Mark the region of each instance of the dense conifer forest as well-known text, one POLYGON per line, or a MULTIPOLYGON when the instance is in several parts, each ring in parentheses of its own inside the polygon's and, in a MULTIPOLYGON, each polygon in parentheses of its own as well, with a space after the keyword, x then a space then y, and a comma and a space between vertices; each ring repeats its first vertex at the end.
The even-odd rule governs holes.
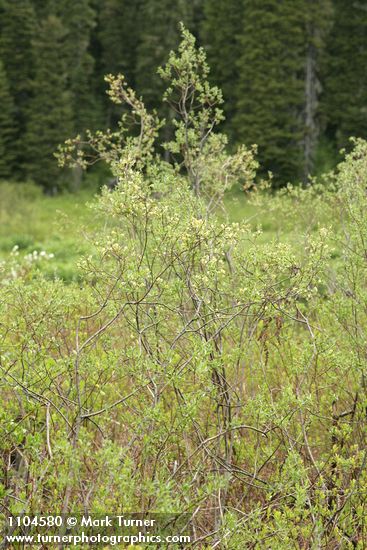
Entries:
POLYGON ((161 117, 173 118, 173 110, 159 105, 163 87, 155 68, 165 62, 170 49, 177 47, 179 36, 178 22, 182 21, 206 49, 211 70, 210 80, 224 91, 226 122, 222 125, 229 136, 229 149, 238 143, 257 144, 263 173, 270 171, 274 174, 274 185, 279 186, 289 181, 307 181, 308 176, 334 166, 339 159, 339 150, 348 145, 349 136, 364 137, 367 132, 367 6, 364 1, 334 0, 307 1, 303 0, 201 0, 169 2, 165 0, 47 0, 0 0, 0 95, 2 107, 0 118, 0 178, 20 181, 31 180, 51 191, 80 184, 80 174, 65 178, 54 162, 53 153, 63 139, 88 129, 115 127, 120 114, 119 109, 109 105, 103 78, 107 74, 124 73, 128 83, 143 97, 148 108, 156 108, 161 117))

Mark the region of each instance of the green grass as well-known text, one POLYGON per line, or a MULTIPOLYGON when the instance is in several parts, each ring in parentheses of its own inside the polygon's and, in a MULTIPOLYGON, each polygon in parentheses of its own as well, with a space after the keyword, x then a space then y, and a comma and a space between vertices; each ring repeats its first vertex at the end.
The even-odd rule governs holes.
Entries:
MULTIPOLYGON (((101 222, 87 204, 94 201, 96 194, 94 190, 85 189, 76 193, 66 193, 53 197, 43 195, 39 188, 28 184, 0 183, 0 259, 5 259, 11 252, 14 246, 18 246, 20 254, 27 254, 36 250, 54 254, 54 259, 43 264, 42 269, 49 277, 56 275, 66 281, 78 280, 77 262, 80 257, 89 252, 88 235, 98 231, 98 226, 101 222)), ((225 204, 230 220, 238 222, 245 221, 255 230, 261 226, 262 234, 258 243, 266 243, 281 238, 286 241, 294 243, 310 220, 297 220, 297 228, 290 208, 289 218, 279 214, 273 198, 268 194, 258 205, 251 202, 241 190, 237 189, 226 195, 225 204)), ((286 209, 282 208, 283 214, 286 209)))
POLYGON ((77 278, 76 264, 81 255, 88 251, 88 240, 84 237, 94 229, 95 223, 95 215, 86 205, 93 200, 93 193, 85 190, 75 194, 65 193, 55 197, 45 196, 32 186, 15 184, 2 184, 0 186, 0 258, 5 259, 15 246, 19 247, 19 253, 24 254, 30 253, 36 250, 54 254, 54 259, 44 266, 44 271, 51 275, 57 274, 61 279, 70 280, 77 278))

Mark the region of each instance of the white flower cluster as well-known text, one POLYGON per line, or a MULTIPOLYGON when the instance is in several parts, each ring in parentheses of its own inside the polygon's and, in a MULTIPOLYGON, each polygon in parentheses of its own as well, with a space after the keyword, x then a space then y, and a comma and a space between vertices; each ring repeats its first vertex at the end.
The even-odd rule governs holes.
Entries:
POLYGON ((27 254, 24 258, 24 260, 30 263, 36 262, 42 260, 48 260, 54 258, 54 254, 52 253, 48 254, 47 252, 43 250, 39 252, 35 250, 31 253, 27 254))
POLYGON ((50 260, 55 257, 53 253, 48 253, 43 250, 39 252, 36 250, 26 255, 22 258, 19 257, 19 246, 15 245, 12 250, 10 254, 10 259, 2 262, 0 266, 0 271, 4 272, 8 274, 8 278, 2 281, 3 283, 10 282, 11 279, 16 279, 23 276, 29 271, 32 266, 38 262, 45 260, 50 260))

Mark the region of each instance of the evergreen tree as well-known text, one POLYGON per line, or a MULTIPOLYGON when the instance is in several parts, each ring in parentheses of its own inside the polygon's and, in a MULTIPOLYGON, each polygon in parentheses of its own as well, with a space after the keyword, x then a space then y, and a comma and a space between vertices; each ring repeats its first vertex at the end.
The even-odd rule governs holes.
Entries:
POLYGON ((15 164, 17 177, 25 178, 24 165, 26 161, 24 154, 23 139, 26 125, 27 109, 31 94, 30 84, 34 67, 31 44, 36 31, 36 19, 34 9, 30 0, 0 0, 0 57, 3 61, 8 81, 10 93, 14 101, 13 122, 14 132, 12 144, 9 144, 12 150, 12 155, 16 160, 15 164))
POLYGON ((43 18, 47 17, 48 14, 50 14, 50 5, 52 5, 52 1, 56 1, 54 0, 31 0, 35 10, 36 14, 38 20, 42 20, 43 18))
POLYGON ((139 21, 141 17, 139 11, 141 0, 135 0, 133 3, 126 0, 105 0, 102 4, 99 16, 99 30, 98 34, 102 49, 101 54, 101 67, 104 75, 122 73, 127 79, 131 86, 134 86, 134 78, 136 58, 136 52, 139 36, 139 21))
MULTIPOLYGON (((67 136, 100 126, 104 113, 107 125, 114 127, 124 108, 108 102, 103 79, 104 74, 121 72, 144 99, 148 108, 157 108, 161 117, 174 118, 174 111, 160 102, 164 86, 157 73, 157 67, 165 63, 169 53, 179 42, 178 22, 182 21, 201 41, 207 51, 212 84, 217 84, 224 91, 225 129, 233 141, 258 144, 260 161, 265 170, 272 170, 278 183, 299 178, 305 179, 312 172, 319 139, 323 131, 337 148, 345 146, 351 135, 367 137, 367 74, 365 70, 367 59, 367 9, 364 2, 351 3, 344 0, 212 0, 178 0, 173 4, 167 0, 78 0, 0 0, 0 94, 3 100, 0 127, 0 147, 4 157, 0 176, 24 179, 30 176, 48 187, 48 171, 56 182, 58 172, 52 154, 57 144, 67 136)), ((165 142, 171 138, 170 130, 166 127, 165 142)))
POLYGON ((104 76, 108 74, 112 74, 116 75, 122 73, 126 78, 130 86, 135 87, 135 77, 136 55, 137 46, 139 38, 140 10, 142 0, 136 0, 132 3, 125 0, 105 0, 99 7, 97 36, 99 41, 100 49, 100 56, 98 64, 99 72, 99 93, 103 101, 104 107, 106 114, 106 122, 107 126, 111 126, 117 121, 121 113, 121 108, 113 104, 109 101, 104 83, 104 76))
POLYGON ((71 135, 73 130, 72 117, 72 98, 68 87, 68 57, 65 53, 65 38, 67 33, 60 20, 55 15, 50 15, 41 23, 37 37, 33 43, 33 47, 35 63, 35 73, 32 82, 33 97, 29 104, 26 143, 28 158, 28 172, 30 177, 50 191, 57 189, 61 184, 60 172, 53 154, 57 148, 58 144, 71 135))
POLYGON ((170 50, 176 48, 180 40, 179 23, 183 22, 192 32, 192 25, 194 14, 193 10, 196 3, 189 3, 184 0, 178 0, 174 4, 169 0, 143 0, 141 15, 140 41, 137 52, 136 73, 136 86, 138 93, 143 96, 145 104, 150 108, 158 108, 161 103, 161 98, 165 87, 157 73, 157 68, 167 61, 170 50))
POLYGON ((347 0, 334 0, 335 9, 334 24, 330 34, 327 46, 327 56, 324 73, 325 87, 325 92, 323 96, 323 107, 327 120, 328 127, 327 132, 339 148, 347 145, 350 136, 367 138, 367 7, 365 2, 351 2, 347 0))
POLYGON ((244 0, 244 16, 240 41, 242 53, 238 62, 239 80, 237 90, 237 113, 235 117, 236 131, 238 140, 249 145, 254 143, 258 144, 260 161, 265 170, 271 170, 275 176, 275 183, 294 179, 301 175, 302 157, 304 86, 305 50, 305 25, 304 2, 300 0, 265 0, 261 2, 257 0, 244 0))
MULTIPOLYGON (((63 50, 65 57, 67 69, 67 80, 68 90, 70 94, 73 117, 73 134, 83 133, 87 129, 95 129, 100 125, 102 112, 101 108, 102 102, 98 100, 95 76, 95 61, 90 52, 91 34, 96 25, 96 13, 91 4, 92 0, 80 0, 76 2, 72 0, 53 0, 51 11, 59 17, 66 31, 63 50)), ((70 176, 71 186, 76 190, 80 185, 83 174, 82 170, 75 168, 70 176)))
POLYGON ((0 103, 1 107, 0 114, 0 179, 10 178, 13 174, 14 162, 14 152, 13 148, 14 132, 13 118, 14 114, 14 107, 12 98, 10 94, 7 76, 3 64, 0 59, 0 103))
POLYGON ((241 49, 239 40, 242 27, 243 0, 205 0, 204 7, 204 16, 201 28, 201 36, 203 44, 207 53, 208 63, 211 68, 210 79, 211 83, 220 87, 223 93, 224 99, 224 110, 226 118, 225 129, 229 135, 233 135, 233 118, 236 111, 236 96, 235 91, 238 78, 238 66, 237 61, 241 53, 241 49))
MULTIPOLYGON (((162 98, 165 88, 164 83, 156 70, 167 62, 170 51, 176 49, 180 41, 180 34, 179 25, 181 21, 193 33, 199 29, 194 27, 200 22, 201 0, 194 0, 190 3, 183 0, 178 0, 173 4, 168 0, 142 0, 140 40, 137 50, 136 71, 135 85, 138 92, 142 97, 148 109, 155 109, 160 117, 171 122, 175 116, 173 109, 167 104, 162 104, 162 98)), ((168 142, 173 136, 173 124, 166 124, 161 132, 161 141, 168 142)), ((164 153, 166 160, 170 157, 167 149, 164 153)))
POLYGON ((306 24, 305 90, 304 105, 304 128, 303 151, 303 178, 305 182, 313 171, 316 151, 320 130, 320 118, 319 99, 322 88, 321 81, 321 68, 322 62, 325 52, 325 43, 330 30, 333 12, 331 0, 309 0, 305 6, 306 24))
POLYGON ((68 80, 68 88, 72 97, 73 119, 74 128, 76 132, 81 132, 87 128, 95 128, 99 123, 98 101, 96 99, 96 91, 94 87, 94 70, 95 62, 89 50, 92 31, 96 24, 96 12, 92 9, 90 0, 59 0, 55 6, 55 14, 59 16, 66 31, 64 50, 65 59, 67 64, 68 80))

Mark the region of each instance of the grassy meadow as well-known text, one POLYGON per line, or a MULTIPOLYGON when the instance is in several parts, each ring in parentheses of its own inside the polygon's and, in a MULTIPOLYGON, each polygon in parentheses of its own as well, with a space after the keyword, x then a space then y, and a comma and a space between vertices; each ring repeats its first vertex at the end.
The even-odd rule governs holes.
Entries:
POLYGON ((50 276, 56 275, 67 282, 77 278, 77 262, 80 256, 88 250, 87 234, 89 230, 98 229, 93 214, 87 206, 87 202, 92 201, 94 196, 92 191, 81 191, 75 194, 67 193, 52 197, 44 195, 38 188, 29 184, 20 185, 2 184, 0 188, 0 258, 6 258, 15 246, 19 247, 20 254, 29 254, 35 250, 39 252, 44 250, 55 255, 53 261, 42 267, 50 276))
MULTIPOLYGON (((21 256, 44 250, 55 257, 39 266, 41 271, 50 277, 56 276, 66 282, 77 281, 81 275, 77 265, 79 259, 90 251, 89 241, 108 222, 97 215, 91 207, 98 199, 101 191, 97 188, 85 188, 73 193, 66 191, 55 196, 45 195, 37 186, 30 184, 1 183, 0 188, 0 259, 6 259, 17 245, 21 256)), ((295 216, 286 206, 288 199, 287 195, 275 201, 271 194, 262 196, 260 200, 254 200, 238 186, 226 195, 224 202, 224 211, 220 210, 219 216, 232 222, 247 222, 253 230, 260 229, 262 233, 258 241, 261 244, 276 242, 280 240, 302 246, 302 235, 312 228, 316 232, 318 224, 331 222, 325 212, 319 211, 310 213, 307 207, 303 212, 299 205, 295 216)))

